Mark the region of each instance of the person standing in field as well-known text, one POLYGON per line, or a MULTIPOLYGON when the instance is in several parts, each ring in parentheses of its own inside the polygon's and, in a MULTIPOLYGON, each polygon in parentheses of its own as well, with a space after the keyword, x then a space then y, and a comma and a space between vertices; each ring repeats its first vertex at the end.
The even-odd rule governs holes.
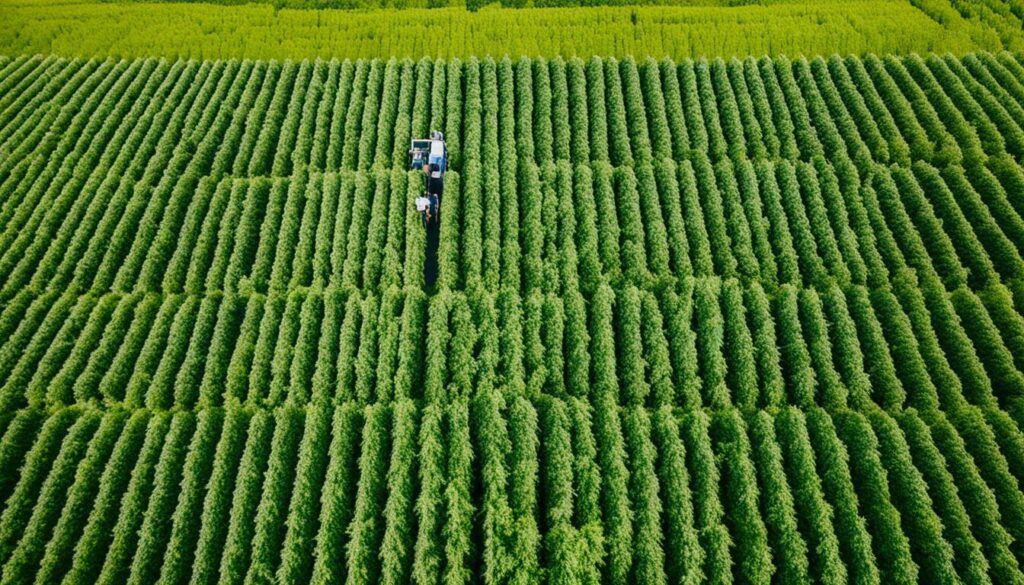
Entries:
POLYGON ((428 197, 424 196, 419 196, 415 200, 416 209, 421 215, 425 229, 430 219, 430 201, 428 197))

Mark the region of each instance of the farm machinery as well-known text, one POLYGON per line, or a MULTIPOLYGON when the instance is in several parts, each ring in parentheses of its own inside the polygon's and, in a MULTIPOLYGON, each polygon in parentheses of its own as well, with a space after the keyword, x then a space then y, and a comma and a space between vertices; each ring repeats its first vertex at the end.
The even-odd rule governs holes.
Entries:
POLYGON ((438 223, 441 198, 443 194, 444 184, 444 176, 447 166, 447 152, 443 134, 438 131, 432 131, 429 139, 412 139, 409 152, 410 170, 420 170, 424 172, 426 185, 424 195, 416 199, 417 210, 423 215, 425 226, 438 223))
POLYGON ((447 169, 447 151, 443 134, 438 131, 432 131, 429 139, 412 139, 409 154, 409 162, 410 170, 422 170, 425 177, 425 192, 415 200, 416 208, 421 215, 426 232, 426 242, 424 278, 426 286, 432 286, 437 279, 438 261, 437 255, 440 236, 440 207, 444 189, 444 176, 447 169))

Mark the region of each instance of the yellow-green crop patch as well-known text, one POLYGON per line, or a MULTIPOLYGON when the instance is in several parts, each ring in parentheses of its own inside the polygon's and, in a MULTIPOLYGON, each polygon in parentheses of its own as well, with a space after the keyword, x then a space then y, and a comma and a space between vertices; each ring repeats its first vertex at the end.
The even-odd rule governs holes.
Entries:
POLYGON ((1011 43, 977 20, 965 20, 945 2, 936 3, 946 11, 937 16, 934 7, 924 6, 927 13, 905 1, 861 0, 840 3, 820 1, 730 7, 716 6, 659 6, 511 9, 491 8, 471 13, 462 8, 355 11, 327 10, 277 10, 261 3, 236 6, 174 3, 57 3, 26 0, 0 2, 0 45, 7 54, 49 53, 86 56, 299 59, 308 58, 438 57, 500 55, 556 56, 629 55, 679 58, 705 56, 866 54, 948 52, 959 54, 975 50, 1015 49, 1011 43))

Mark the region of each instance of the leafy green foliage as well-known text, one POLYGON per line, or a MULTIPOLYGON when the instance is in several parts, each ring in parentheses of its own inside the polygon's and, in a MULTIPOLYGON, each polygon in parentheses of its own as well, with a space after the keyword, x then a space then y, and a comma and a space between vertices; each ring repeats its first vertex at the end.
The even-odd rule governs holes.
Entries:
MULTIPOLYGON (((713 60, 470 58, 371 61, 101 60, 0 56, 0 417, 0 543, 0 571, 5 582, 258 583, 756 583, 1021 582, 1024 559, 1024 316, 1022 169, 1023 66, 1011 53, 963 56, 713 60), (423 193, 423 173, 405 168, 408 140, 444 131, 449 157, 436 241, 411 201, 423 193), (437 286, 425 287, 424 266, 437 245, 437 286)), ((461 16, 439 10, 459 34, 440 40, 476 46, 461 16)), ((654 8, 636 8, 630 30, 652 30, 654 8)), ((930 0, 914 9, 954 20, 955 14, 930 0)), ((501 31, 523 41, 530 10, 519 27, 501 31)), ((619 9, 610 9, 603 26, 613 34, 619 9)), ((865 7, 830 7, 843 18, 865 7)), ((502 18, 490 8, 469 18, 502 18)), ((810 36, 832 30, 824 19, 810 36)))

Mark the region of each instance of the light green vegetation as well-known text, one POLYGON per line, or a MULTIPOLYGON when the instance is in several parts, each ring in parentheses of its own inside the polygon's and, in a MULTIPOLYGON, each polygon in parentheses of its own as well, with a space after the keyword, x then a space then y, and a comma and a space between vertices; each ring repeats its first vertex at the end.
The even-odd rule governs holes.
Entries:
POLYGON ((227 6, 209 4, 62 2, 31 0, 0 0, 0 52, 11 54, 52 53, 67 56, 83 56, 286 59, 399 57, 554 56, 630 55, 664 57, 865 54, 990 51, 1019 48, 1020 26, 1015 34, 1000 35, 977 20, 965 20, 943 0, 924 1, 923 11, 902 0, 809 1, 740 6, 654 6, 518 9, 489 8, 473 13, 461 8, 356 11, 279 9, 263 4, 227 6))

